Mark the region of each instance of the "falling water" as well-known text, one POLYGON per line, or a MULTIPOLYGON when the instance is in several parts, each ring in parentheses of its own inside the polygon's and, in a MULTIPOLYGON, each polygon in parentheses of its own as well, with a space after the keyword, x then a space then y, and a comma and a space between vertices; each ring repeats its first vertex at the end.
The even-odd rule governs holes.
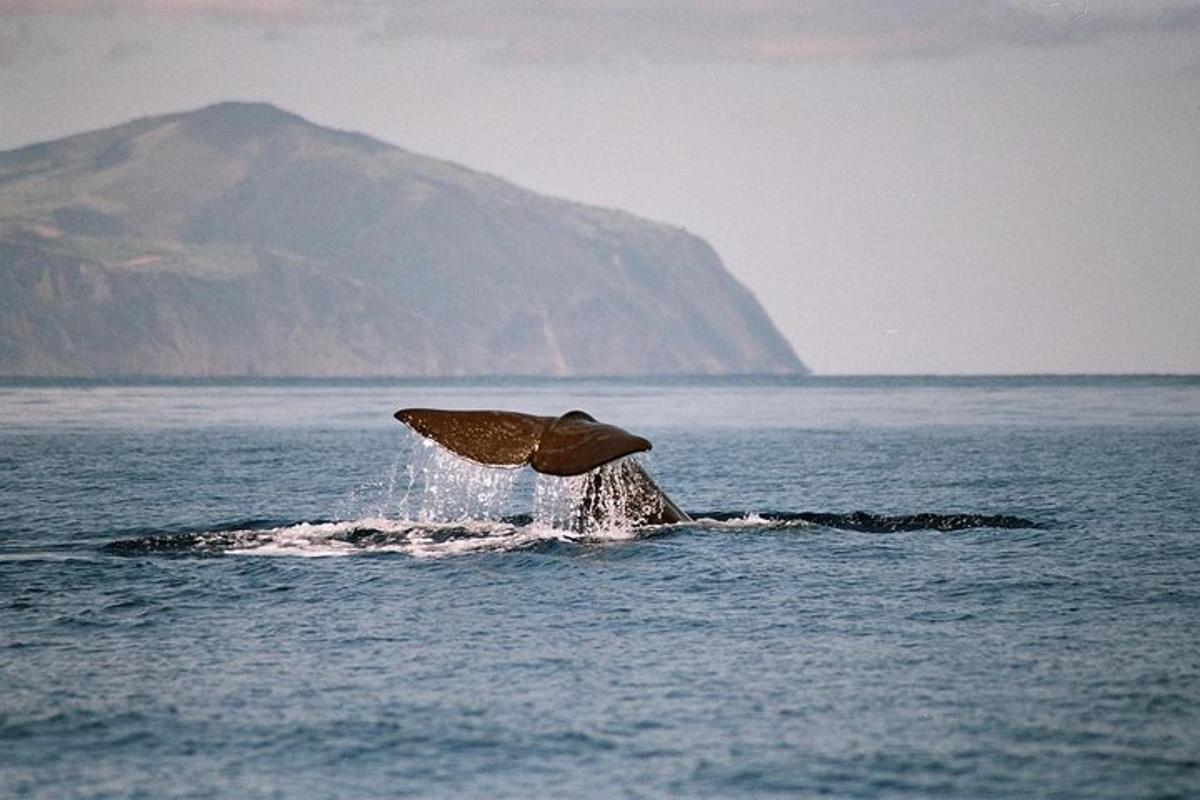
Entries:
POLYGON ((390 466, 381 478, 364 484, 354 488, 335 505, 335 516, 339 519, 352 519, 366 517, 385 517, 392 516, 394 509, 407 509, 407 502, 414 479, 414 470, 412 461, 406 457, 405 453, 400 452, 393 457, 390 466), (397 500, 397 495, 401 490, 403 484, 403 493, 397 500), (401 475, 408 477, 405 482, 401 475))
MULTIPOLYGON (((531 473, 518 468, 483 465, 458 456, 429 439, 418 438, 401 477, 394 468, 387 504, 398 518, 426 524, 457 523, 468 521, 500 521, 510 514, 530 507, 520 496, 526 490, 521 478, 531 473)), ((561 477, 535 473, 532 483, 532 525, 538 528, 591 537, 627 538, 644 518, 649 499, 638 488, 639 465, 633 457, 610 463, 579 476, 561 477)))
POLYGON ((399 505, 400 512, 410 519, 424 523, 498 520, 504 515, 519 475, 519 469, 483 465, 462 458, 426 439, 414 450, 408 472, 409 488, 399 505))
POLYGON ((661 511, 661 501, 657 495, 648 495, 642 488, 644 479, 636 458, 629 457, 605 465, 581 475, 568 477, 538 475, 534 487, 533 517, 535 524, 605 538, 625 538, 633 535, 634 529, 651 514, 661 511))
POLYGON ((582 503, 585 496, 587 480, 585 476, 558 477, 539 473, 535 476, 533 497, 532 516, 534 525, 557 530, 578 531, 582 528, 582 503))

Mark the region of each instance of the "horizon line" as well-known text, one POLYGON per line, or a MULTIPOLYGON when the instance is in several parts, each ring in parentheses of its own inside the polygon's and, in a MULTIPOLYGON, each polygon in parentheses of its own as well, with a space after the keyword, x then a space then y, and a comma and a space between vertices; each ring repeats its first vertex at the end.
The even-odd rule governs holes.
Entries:
POLYGON ((811 372, 786 374, 760 373, 704 374, 566 375, 516 374, 440 375, 236 375, 172 375, 40 376, 0 375, 0 386, 40 385, 218 385, 302 383, 321 384, 358 383, 381 384, 412 384, 519 383, 523 382, 566 383, 600 382, 649 383, 662 382, 677 383, 738 382, 795 383, 852 380, 1008 380, 1167 379, 1200 379, 1200 372, 1031 372, 1009 373, 820 373, 811 372))

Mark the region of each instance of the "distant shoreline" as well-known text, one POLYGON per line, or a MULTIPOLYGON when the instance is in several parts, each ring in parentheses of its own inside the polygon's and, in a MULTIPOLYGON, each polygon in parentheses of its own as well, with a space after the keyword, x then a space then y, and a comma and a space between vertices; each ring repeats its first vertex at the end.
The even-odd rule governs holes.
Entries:
POLYGON ((114 376, 99 377, 0 376, 0 388, 39 387, 162 387, 353 386, 575 386, 588 384, 670 386, 735 386, 860 387, 898 388, 928 386, 1033 385, 1110 385, 1140 383, 1192 385, 1200 382, 1200 374, 1178 373, 1033 373, 1023 374, 803 375, 691 375, 567 376, 512 375, 506 376, 352 376, 330 377, 302 376, 274 377, 252 376, 114 376))

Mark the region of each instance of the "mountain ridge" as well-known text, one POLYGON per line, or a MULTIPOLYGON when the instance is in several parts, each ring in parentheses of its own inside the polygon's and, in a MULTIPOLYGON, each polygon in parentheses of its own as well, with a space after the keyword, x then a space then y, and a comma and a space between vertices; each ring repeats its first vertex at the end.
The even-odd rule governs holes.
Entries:
POLYGON ((340 376, 802 374, 807 371, 748 290, 728 273, 708 243, 679 228, 532 192, 499 177, 417 154, 360 133, 323 128, 269 104, 233 102, 137 120, 0 153, 0 376, 340 376))

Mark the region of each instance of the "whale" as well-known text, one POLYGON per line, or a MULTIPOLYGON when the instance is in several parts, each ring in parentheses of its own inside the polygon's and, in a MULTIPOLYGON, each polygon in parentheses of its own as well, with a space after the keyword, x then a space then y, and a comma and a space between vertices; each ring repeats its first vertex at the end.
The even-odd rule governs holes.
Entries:
MULTIPOLYGON (((422 436, 465 459, 485 466, 506 467, 528 466, 539 473, 563 477, 586 475, 579 516, 593 526, 604 527, 609 521, 646 527, 696 521, 678 507, 631 455, 652 450, 651 441, 616 426, 600 422, 587 413, 576 409, 555 417, 500 410, 455 410, 406 407, 394 413, 395 418, 422 436), (621 497, 619 510, 605 499, 621 497)), ((850 513, 797 512, 771 513, 768 518, 783 523, 796 522, 860 532, 891 533, 920 530, 959 531, 974 528, 1038 528, 1042 525, 1021 517, 1001 514, 939 513, 880 515, 856 510, 850 513)), ((729 515, 717 512, 705 518, 728 519, 729 515)))
POLYGON ((678 507, 636 460, 625 460, 618 469, 604 470, 600 468, 652 448, 650 440, 597 420, 585 411, 573 410, 555 417, 500 410, 455 410, 405 407, 393 415, 412 430, 462 458, 485 466, 506 467, 528 466, 538 473, 560 477, 587 476, 581 503, 582 514, 594 524, 603 524, 610 507, 603 500, 619 494, 623 521, 636 526, 662 525, 693 521, 691 517, 678 507))

